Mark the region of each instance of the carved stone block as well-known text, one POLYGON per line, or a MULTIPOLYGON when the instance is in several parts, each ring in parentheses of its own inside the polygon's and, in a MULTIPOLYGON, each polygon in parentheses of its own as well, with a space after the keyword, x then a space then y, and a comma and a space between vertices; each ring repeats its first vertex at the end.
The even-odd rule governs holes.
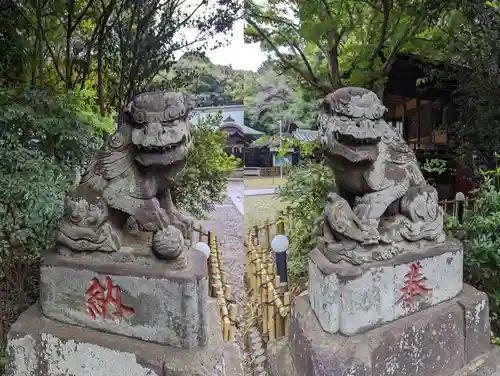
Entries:
POLYGON ((242 370, 239 361, 239 350, 231 343, 224 343, 220 333, 218 304, 209 298, 206 313, 211 324, 207 334, 208 340, 205 346, 192 349, 183 349, 152 343, 59 322, 43 316, 38 304, 31 307, 13 324, 7 338, 7 346, 10 357, 5 376, 59 376, 63 375, 80 376, 160 376, 164 375, 189 376, 242 376, 242 370))
MULTIPOLYGON (((470 371, 459 375, 475 375, 467 365, 467 361, 475 361, 478 355, 488 354, 491 350, 489 334, 483 331, 475 333, 465 330, 467 312, 460 301, 468 301, 473 305, 481 308, 478 313, 480 316, 487 311, 487 295, 465 285, 458 297, 366 332, 347 337, 339 334, 331 334, 323 331, 315 315, 312 311, 307 296, 296 297, 290 324, 289 342, 294 366, 293 371, 279 373, 273 372, 273 376, 297 373, 297 376, 436 376, 453 375, 464 367, 470 371), (480 346, 482 354, 472 351, 474 346, 480 346)), ((271 360, 287 358, 283 353, 271 360)), ((288 351, 285 346, 281 351, 288 351)))
POLYGON ((191 348, 205 345, 207 341, 207 322, 206 307, 208 298, 207 265, 204 255, 199 252, 187 251, 186 256, 187 267, 181 269, 175 264, 153 262, 149 265, 144 263, 125 263, 93 258, 74 257, 53 254, 45 258, 41 270, 40 302, 43 313, 46 317, 62 322, 135 338, 180 348, 191 348))
POLYGON ((389 260, 381 261, 355 266, 346 262, 332 263, 318 250, 312 250, 309 259, 309 297, 312 309, 316 315, 323 330, 330 333, 340 333, 350 336, 398 319, 455 297, 459 294, 463 286, 463 250, 460 242, 450 239, 433 247, 406 252, 389 260))

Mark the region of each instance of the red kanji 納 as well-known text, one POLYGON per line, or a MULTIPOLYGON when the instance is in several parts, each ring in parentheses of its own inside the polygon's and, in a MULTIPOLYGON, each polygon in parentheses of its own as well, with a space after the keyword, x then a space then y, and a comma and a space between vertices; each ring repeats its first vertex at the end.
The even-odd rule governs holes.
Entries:
POLYGON ((135 314, 135 310, 131 307, 127 307, 121 304, 120 290, 119 286, 113 286, 110 277, 106 277, 105 281, 106 285, 105 289, 96 278, 92 279, 88 288, 85 293, 86 307, 92 320, 96 319, 99 314, 104 321, 109 303, 111 303, 115 306, 115 310, 112 314, 113 319, 117 321, 123 317, 130 317, 135 314))
POLYGON ((414 304, 414 298, 417 296, 428 296, 432 293, 432 289, 427 288, 422 284, 426 281, 426 277, 422 274, 420 264, 413 264, 410 266, 410 270, 405 276, 405 286, 400 289, 400 292, 402 292, 402 296, 398 299, 397 303, 402 301, 404 306, 409 308, 413 308, 414 304))

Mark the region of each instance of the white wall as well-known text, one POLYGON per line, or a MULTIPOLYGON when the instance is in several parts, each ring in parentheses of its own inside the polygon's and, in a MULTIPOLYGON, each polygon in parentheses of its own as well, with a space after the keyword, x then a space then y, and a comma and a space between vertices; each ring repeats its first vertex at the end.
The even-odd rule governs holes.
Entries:
POLYGON ((207 117, 211 115, 211 116, 216 117, 220 110, 222 113, 222 121, 224 121, 229 115, 237 125, 244 125, 244 105, 231 105, 229 106, 205 107, 196 108, 192 110, 190 117, 191 122, 195 125, 202 121, 207 117))

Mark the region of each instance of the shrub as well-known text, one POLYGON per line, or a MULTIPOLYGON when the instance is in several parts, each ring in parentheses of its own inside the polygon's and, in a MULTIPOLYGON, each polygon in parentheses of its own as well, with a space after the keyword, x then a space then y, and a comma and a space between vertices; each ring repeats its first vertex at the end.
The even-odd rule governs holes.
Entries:
POLYGON ((463 242, 465 246, 464 263, 465 281, 488 294, 490 299, 490 314, 492 322, 492 328, 497 335, 500 328, 500 233, 500 191, 496 183, 500 175, 499 171, 482 172, 484 183, 475 193, 475 198, 473 208, 466 221, 465 230, 467 239, 463 242))
POLYGON ((288 254, 289 272, 292 283, 297 283, 302 282, 307 279, 307 270, 308 264, 307 255, 316 245, 316 237, 315 233, 317 220, 322 214, 328 193, 335 189, 333 173, 330 168, 322 163, 313 163, 309 162, 297 167, 293 167, 284 186, 280 190, 279 195, 282 200, 291 203, 290 210, 294 225, 289 231, 288 235, 290 239, 291 247, 288 254))
POLYGON ((187 170, 182 180, 174 188, 172 194, 174 202, 186 211, 198 218, 203 218, 205 212, 213 210, 215 204, 222 203, 227 186, 228 178, 237 166, 239 159, 227 154, 223 149, 226 144, 226 134, 218 129, 222 117, 209 118, 194 127, 192 132, 193 142, 193 147, 188 155, 187 162, 187 170))
POLYGON ((445 213, 444 214, 444 230, 447 236, 455 236, 463 227, 462 225, 456 216, 445 213))
MULTIPOLYGON (((0 328, 5 330, 21 311, 37 297, 38 262, 40 254, 50 249, 54 244, 56 226, 63 210, 63 197, 72 186, 75 170, 85 166, 102 142, 111 121, 87 114, 78 93, 55 95, 39 92, 27 92, 20 89, 0 90, 0 297, 0 328)), ((0 333, 0 344, 4 333, 0 333)))
POLYGON ((3 251, 12 246, 12 241, 34 255, 52 245, 54 225, 61 214, 62 206, 62 198, 71 185, 74 171, 86 165, 101 143, 102 138, 106 132, 106 124, 98 118, 86 114, 79 110, 80 97, 76 94, 68 94, 53 96, 37 92, 25 93, 20 90, 0 91, 0 177, 0 189, 2 193, 0 200, 0 242, 3 251))

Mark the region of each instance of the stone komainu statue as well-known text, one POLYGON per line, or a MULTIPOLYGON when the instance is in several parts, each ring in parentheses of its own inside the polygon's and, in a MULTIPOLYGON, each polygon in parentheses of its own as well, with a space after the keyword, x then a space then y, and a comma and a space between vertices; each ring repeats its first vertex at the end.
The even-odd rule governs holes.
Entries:
POLYGON ((166 259, 175 259, 181 254, 188 229, 192 224, 190 219, 181 214, 173 204, 170 191, 175 180, 181 177, 186 165, 186 158, 191 144, 188 100, 183 94, 171 92, 154 92, 137 95, 124 109, 123 122, 93 159, 80 184, 72 195, 66 199, 66 213, 61 222, 57 236, 58 250, 85 252, 119 252, 129 249, 131 253, 138 252, 147 243, 150 247, 143 253, 147 254, 151 251, 159 257, 166 259))
POLYGON ((346 260, 356 263, 377 259, 389 258, 418 242, 438 242, 444 240, 442 210, 439 205, 437 191, 426 183, 413 152, 406 143, 383 118, 386 109, 374 93, 362 88, 346 87, 329 94, 324 101, 324 112, 320 117, 319 138, 328 164, 333 170, 338 191, 330 194, 321 221, 322 248, 332 261, 346 260))

